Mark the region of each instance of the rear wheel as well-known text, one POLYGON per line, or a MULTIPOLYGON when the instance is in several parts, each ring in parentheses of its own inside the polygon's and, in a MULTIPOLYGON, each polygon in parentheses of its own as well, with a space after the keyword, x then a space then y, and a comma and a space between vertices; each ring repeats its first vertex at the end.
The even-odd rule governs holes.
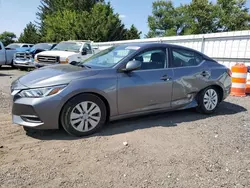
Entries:
POLYGON ((206 114, 210 114, 214 112, 217 108, 220 101, 220 97, 219 93, 216 88, 212 87, 209 87, 200 92, 200 93, 197 100, 198 101, 198 105, 197 110, 202 113, 206 114))
POLYGON ((92 134, 96 132, 105 124, 106 120, 106 113, 107 115, 105 103, 98 97, 98 96, 90 94, 82 94, 75 97, 66 103, 66 104, 63 108, 60 118, 61 123, 66 132, 67 132, 72 135, 77 136, 86 136, 92 134))

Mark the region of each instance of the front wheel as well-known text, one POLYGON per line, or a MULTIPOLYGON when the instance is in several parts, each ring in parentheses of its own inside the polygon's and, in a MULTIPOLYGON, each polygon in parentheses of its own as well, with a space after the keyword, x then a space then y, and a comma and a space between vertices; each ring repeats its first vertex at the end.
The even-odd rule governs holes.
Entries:
POLYGON ((16 65, 15 67, 14 63, 12 59, 10 66, 14 69, 16 69, 16 65))
POLYGON ((63 106, 62 112, 60 117, 60 121, 65 131, 72 135, 77 136, 86 136, 94 133, 98 131, 105 124, 106 120, 106 113, 107 115, 105 103, 97 96, 92 94, 81 94, 77 96, 68 101, 64 107, 63 106))
POLYGON ((198 100, 198 105, 197 110, 202 113, 206 114, 210 114, 212 113, 217 109, 219 102, 220 97, 218 91, 213 87, 209 87, 201 91, 201 92, 198 96, 197 102, 198 100))
POLYGON ((24 126, 23 128, 25 131, 27 135, 31 135, 36 133, 37 131, 37 130, 30 127, 28 127, 24 126))
POLYGON ((23 71, 27 71, 28 69, 24 67, 19 67, 19 70, 23 71))

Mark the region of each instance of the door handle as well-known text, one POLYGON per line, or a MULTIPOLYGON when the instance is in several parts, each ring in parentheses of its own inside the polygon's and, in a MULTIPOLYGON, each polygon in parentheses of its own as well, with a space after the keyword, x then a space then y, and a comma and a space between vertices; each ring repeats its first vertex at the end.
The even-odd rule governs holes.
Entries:
POLYGON ((207 71, 202 71, 201 76, 206 77, 206 76, 210 76, 210 73, 207 71))
POLYGON ((160 78, 160 79, 164 81, 168 81, 172 79, 169 77, 167 76, 169 75, 165 75, 160 78))

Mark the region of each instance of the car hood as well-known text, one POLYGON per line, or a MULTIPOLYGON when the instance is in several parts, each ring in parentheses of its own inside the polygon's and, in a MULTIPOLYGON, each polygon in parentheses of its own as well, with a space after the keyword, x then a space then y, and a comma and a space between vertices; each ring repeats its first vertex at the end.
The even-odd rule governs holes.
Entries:
POLYGON ((59 51, 53 50, 55 51, 51 50, 53 51, 45 51, 38 54, 38 55, 51 56, 58 56, 67 58, 68 57, 72 55, 76 54, 76 52, 63 51, 59 51))
POLYGON ((30 50, 30 48, 24 47, 22 48, 16 48, 15 50, 18 52, 25 52, 30 50))
POLYGON ((50 86, 63 84, 67 84, 73 80, 87 77, 95 75, 99 72, 98 70, 82 68, 83 67, 74 66, 69 64, 67 65, 60 65, 50 66, 38 69, 31 72, 19 78, 18 80, 20 84, 25 86, 29 88, 45 87, 50 86))
POLYGON ((26 52, 24 53, 29 53, 35 50, 35 49, 32 48, 28 49, 24 48, 26 49, 22 48, 18 48, 16 51, 18 52, 16 53, 21 53, 26 52))

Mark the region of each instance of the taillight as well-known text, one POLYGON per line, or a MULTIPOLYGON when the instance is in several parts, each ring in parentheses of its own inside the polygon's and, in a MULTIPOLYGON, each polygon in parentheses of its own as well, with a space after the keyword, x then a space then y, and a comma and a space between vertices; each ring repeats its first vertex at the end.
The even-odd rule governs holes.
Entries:
POLYGON ((231 69, 227 69, 227 72, 230 77, 232 77, 232 73, 231 69))

